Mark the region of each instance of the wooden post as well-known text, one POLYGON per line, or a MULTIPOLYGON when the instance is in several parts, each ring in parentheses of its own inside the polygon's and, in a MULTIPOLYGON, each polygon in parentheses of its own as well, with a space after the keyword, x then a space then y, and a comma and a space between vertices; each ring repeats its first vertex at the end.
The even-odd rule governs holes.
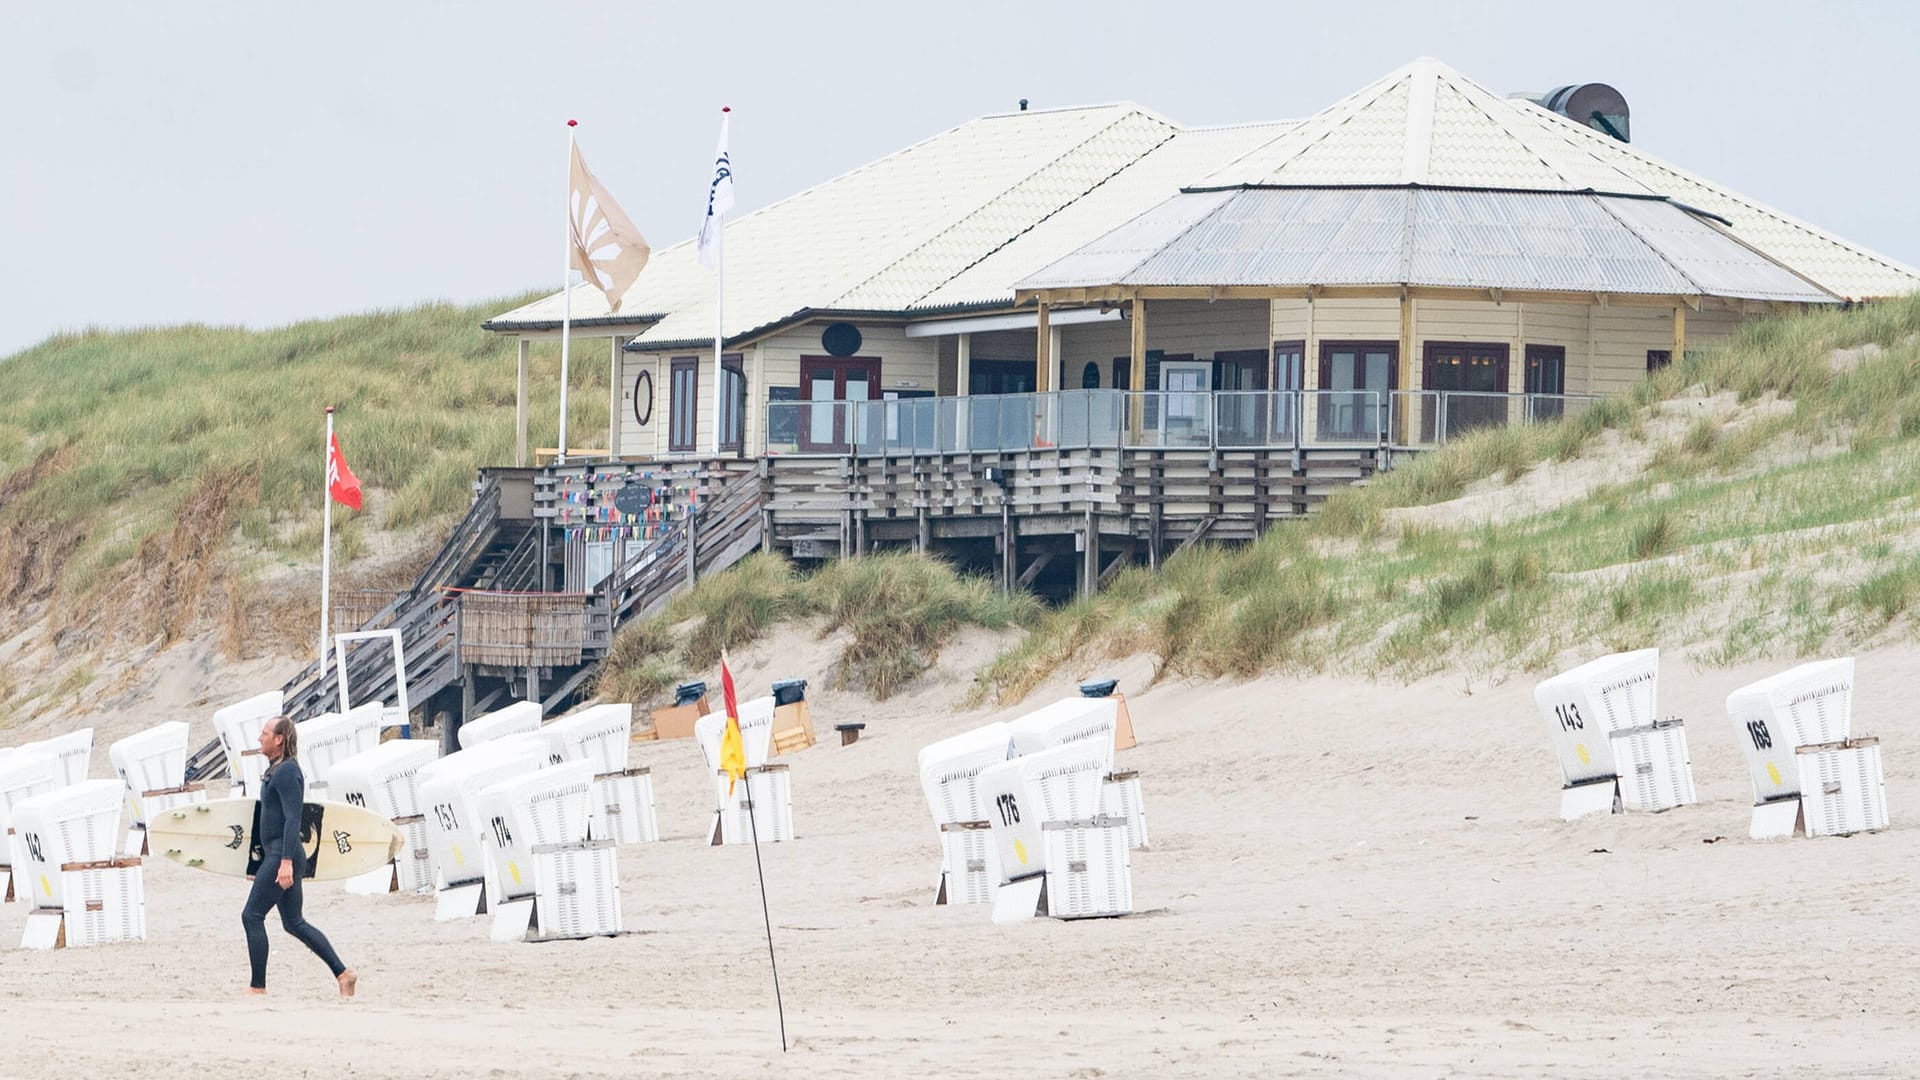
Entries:
POLYGON ((443 756, 456 752, 459 748, 457 737, 458 728, 474 719, 476 700, 475 674, 472 666, 462 664, 461 669, 461 707, 457 718, 441 734, 441 751, 443 756))
MULTIPOLYGON (((1404 287, 1400 290, 1399 311, 1399 345, 1401 369, 1400 387, 1412 389, 1423 389, 1412 376, 1415 369, 1414 359, 1413 300, 1408 289, 1404 287)), ((1390 417, 1395 415, 1397 403, 1390 401, 1388 410, 1390 417)))
POLYGON ((1099 565, 1099 535, 1096 528, 1093 512, 1089 509, 1085 513, 1084 535, 1085 537, 1082 586, 1081 592, 1083 596, 1090 596, 1097 590, 1099 565))
POLYGON ((541 699, 539 668, 530 666, 527 670, 526 680, 528 700, 541 705, 542 714, 544 717, 544 706, 541 699))
POLYGON ((967 397, 970 389, 970 333, 962 333, 957 336, 957 348, 956 397, 967 397))
POLYGON ((518 356, 516 392, 516 440, 515 463, 517 467, 525 467, 529 464, 528 449, 528 408, 530 353, 530 341, 523 336, 518 339, 518 356))
POLYGON ((1051 369, 1051 358, 1050 354, 1051 334, 1049 304, 1044 300, 1039 302, 1037 314, 1036 355, 1036 391, 1043 393, 1049 391, 1049 377, 1051 369))
POLYGON ((690 504, 685 523, 686 569, 686 585, 691 588, 697 581, 697 513, 690 504))
POLYGON ((609 421, 607 451, 609 459, 617 459, 622 456, 620 443, 622 386, 623 382, 621 370, 621 343, 619 334, 612 334, 610 340, 609 421))
POLYGON ((1685 349, 1686 338, 1685 334, 1686 312, 1686 307, 1684 303, 1676 303, 1673 312, 1674 319, 1673 342, 1671 358, 1671 363, 1678 365, 1682 360, 1685 349))
POLYGON ((1011 522, 1010 507, 1006 499, 1006 493, 1003 488, 1001 503, 1002 531, 1001 535, 1002 549, 1002 570, 1003 592, 1010 594, 1014 586, 1014 581, 1017 570, 1017 554, 1011 522))
POLYGON ((762 457, 757 464, 760 481, 760 509, 762 530, 761 549, 762 553, 772 553, 774 549, 774 519, 771 505, 773 494, 771 479, 771 464, 768 458, 762 457))

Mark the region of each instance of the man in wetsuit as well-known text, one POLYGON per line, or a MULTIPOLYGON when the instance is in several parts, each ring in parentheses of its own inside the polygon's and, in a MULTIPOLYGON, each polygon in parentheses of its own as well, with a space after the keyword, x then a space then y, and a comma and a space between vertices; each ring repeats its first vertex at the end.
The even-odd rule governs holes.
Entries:
POLYGON ((264 922, 268 910, 278 904, 284 928, 323 960, 335 976, 341 997, 353 997, 358 979, 341 961, 322 932, 304 920, 302 882, 306 869, 306 855, 299 842, 305 780, 297 758, 297 733, 294 725, 286 716, 276 716, 264 723, 258 743, 270 764, 261 786, 258 841, 263 852, 242 917, 251 965, 250 994, 264 994, 268 945, 264 922))

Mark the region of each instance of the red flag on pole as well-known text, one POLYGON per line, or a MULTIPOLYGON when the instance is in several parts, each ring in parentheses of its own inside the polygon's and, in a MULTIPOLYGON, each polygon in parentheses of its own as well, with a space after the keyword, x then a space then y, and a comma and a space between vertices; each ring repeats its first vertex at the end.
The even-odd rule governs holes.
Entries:
POLYGON ((721 770, 729 776, 729 797, 733 792, 736 782, 743 778, 746 770, 743 738, 739 723, 739 714, 736 691, 728 664, 727 654, 724 649, 721 661, 721 679, 726 725, 721 746, 720 761, 721 770))
POLYGON ((362 509, 361 484, 346 463, 336 434, 331 437, 327 461, 327 484, 329 495, 335 500, 355 510, 362 509))

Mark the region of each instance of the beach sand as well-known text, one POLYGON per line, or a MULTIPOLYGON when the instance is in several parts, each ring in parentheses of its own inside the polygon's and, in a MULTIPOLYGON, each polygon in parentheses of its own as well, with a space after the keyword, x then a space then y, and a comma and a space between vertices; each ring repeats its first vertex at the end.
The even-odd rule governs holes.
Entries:
MULTIPOLYGON (((435 924, 430 897, 348 897, 336 883, 308 886, 307 912, 362 976, 359 1000, 340 1004, 324 968, 271 921, 270 997, 245 998, 246 957, 238 919, 246 884, 149 859, 146 943, 48 952, 0 951, 0 1076, 628 1077, 1823 1076, 1909 1075, 1920 1069, 1920 922, 1913 916, 1920 726, 1907 707, 1920 653, 1909 645, 1859 655, 1854 731, 1883 737, 1892 830, 1844 839, 1748 841, 1749 781, 1723 705, 1727 692, 1786 664, 1694 671, 1675 653, 1662 672, 1660 711, 1685 717, 1701 803, 1670 812, 1558 821, 1558 773, 1527 676, 1495 683, 1456 675, 1400 686, 1342 677, 1145 685, 1152 668, 1141 658, 1099 666, 1122 679, 1141 744, 1118 759, 1141 773, 1153 847, 1132 854, 1135 916, 994 927, 984 906, 935 907, 939 846, 913 768, 923 744, 1073 692, 1065 676, 1015 709, 964 711, 958 705, 991 640, 963 641, 925 685, 884 705, 823 689, 831 644, 793 631, 738 652, 747 694, 776 677, 807 676, 821 744, 791 757, 798 841, 761 848, 790 1049, 781 1053, 752 849, 703 844, 711 807, 694 742, 635 743, 633 763, 653 766, 663 842, 619 850, 627 936, 578 942, 490 944, 484 920, 435 924), (838 746, 832 723, 865 721, 858 744, 838 746)), ((107 775, 106 742, 163 718, 155 706, 93 719, 101 728, 93 775, 107 775)), ((0 904, 0 947, 18 942, 25 908, 0 904)), ((208 707, 188 712, 196 743, 209 735, 208 707)))

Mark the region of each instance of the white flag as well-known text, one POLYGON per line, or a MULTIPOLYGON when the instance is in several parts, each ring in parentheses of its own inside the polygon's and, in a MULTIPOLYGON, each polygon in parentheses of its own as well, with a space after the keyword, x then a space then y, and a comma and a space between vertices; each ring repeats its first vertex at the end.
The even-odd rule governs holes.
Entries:
POLYGON ((710 187, 707 213, 699 234, 698 247, 700 263, 707 266, 716 266, 718 259, 720 232, 726 215, 736 204, 728 151, 729 110, 723 109, 722 126, 716 156, 715 172, 710 187))

